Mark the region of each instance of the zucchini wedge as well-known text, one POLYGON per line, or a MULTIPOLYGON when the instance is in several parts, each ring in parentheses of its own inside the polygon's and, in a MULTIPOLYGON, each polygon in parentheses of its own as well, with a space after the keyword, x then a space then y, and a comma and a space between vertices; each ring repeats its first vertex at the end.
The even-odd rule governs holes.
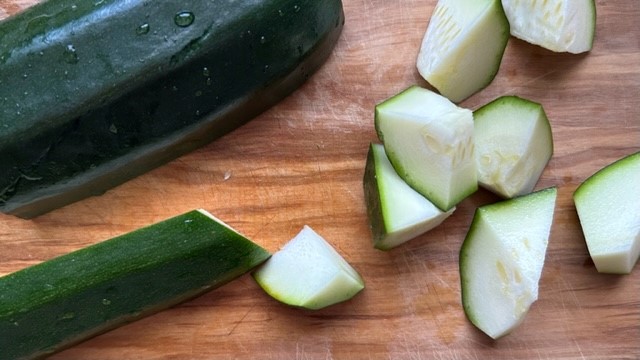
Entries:
POLYGON ((574 192, 573 198, 589 254, 595 265, 596 269, 599 273, 620 274, 631 274, 640 256, 640 190, 640 150, 615 161, 602 168, 582 182, 574 192))
POLYGON ((249 271, 269 258, 269 253, 205 211, 195 210, 158 223, 35 265, 0 278, 0 359, 30 359, 44 357, 98 334, 159 311, 220 286, 249 271))
POLYGON ((66 0, 47 0, 0 22, 0 194, 0 211, 25 218, 31 218, 92 195, 96 195, 212 141, 245 123, 295 90, 328 58, 342 30, 344 17, 341 1, 283 0, 248 1, 244 0, 197 1, 191 0, 178 2, 108 0, 81 2, 66 0))
POLYGON ((385 251, 390 250, 437 227, 454 212, 455 207, 445 212, 439 209, 426 198, 412 188, 398 175, 388 158, 382 144, 371 143, 368 151, 363 180, 363 186, 368 217, 374 248, 385 251))
POLYGON ((467 318, 479 329, 493 339, 497 339, 508 334, 517 328, 525 319, 532 304, 537 301, 539 293, 539 283, 543 269, 554 215, 558 188, 550 187, 518 197, 482 206, 476 209, 472 222, 460 250, 459 262, 462 304, 467 318))
POLYGON ((505 198, 511 198, 524 195, 532 192, 553 153, 553 137, 550 123, 542 105, 527 99, 510 95, 505 95, 494 100, 474 111, 474 133, 476 164, 478 171, 478 181, 481 186, 505 198))
POLYGON ((342 256, 333 246, 306 224, 301 231, 262 265, 255 270, 252 275, 265 292, 275 299, 287 305, 314 310, 318 310, 350 299, 364 289, 364 281, 361 276, 342 256))
POLYGON ((595 0, 569 0, 533 1, 501 0, 510 25, 510 33, 515 37, 555 52, 565 52, 577 54, 587 52, 592 49, 596 30, 596 23, 597 13, 595 0))

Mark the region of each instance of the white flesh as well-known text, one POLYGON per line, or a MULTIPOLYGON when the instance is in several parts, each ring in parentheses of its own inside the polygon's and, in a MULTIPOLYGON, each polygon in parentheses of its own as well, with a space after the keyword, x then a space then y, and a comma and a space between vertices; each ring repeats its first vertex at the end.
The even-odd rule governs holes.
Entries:
POLYGON ((274 298, 286 304, 311 309, 319 309, 351 298, 364 288, 364 283, 361 277, 333 247, 309 227, 305 225, 300 232, 253 273, 254 278, 263 289, 274 298))
POLYGON ((420 74, 443 95, 455 102, 461 101, 488 85, 496 75, 509 37, 509 25, 499 0, 439 0, 433 12, 423 39, 417 61, 417 67, 420 74))
POLYGON ((525 0, 502 0, 504 10, 510 23, 512 35, 526 41, 543 47, 556 52, 582 53, 591 50, 595 32, 596 13, 594 0, 543 0, 539 1, 525 0))
POLYGON ((443 211, 448 211, 463 199, 477 190, 477 172, 474 154, 473 129, 473 116, 471 111, 457 106, 444 97, 433 92, 413 85, 408 89, 376 106, 375 122, 379 137, 383 143, 387 156, 402 179, 443 211))
POLYGON ((554 211, 555 201, 557 192, 555 188, 549 188, 525 196, 508 200, 478 208, 468 234, 461 249, 460 260, 463 306, 470 321, 489 336, 496 339, 509 333, 523 321, 531 305, 538 299, 538 284, 542 272, 554 211))
POLYGON ((455 207, 444 213, 428 200, 405 183, 396 172, 387 157, 382 144, 372 144, 371 149, 373 153, 375 164, 375 179, 368 179, 377 182, 379 192, 380 210, 381 208, 384 233, 380 234, 375 234, 374 238, 379 239, 374 243, 375 247, 384 250, 388 250, 429 231, 440 224, 453 213, 455 207))
POLYGON ((474 120, 476 159, 478 170, 478 180, 481 186, 493 192, 506 198, 510 198, 530 193, 534 188, 540 176, 553 153, 553 144, 550 124, 541 105, 515 96, 506 96, 497 99, 479 109, 474 112, 474 120))
POLYGON ((598 272, 605 273, 626 274, 630 273, 640 257, 640 151, 622 159, 604 168, 585 181, 574 193, 574 200, 587 245, 589 252, 598 272))

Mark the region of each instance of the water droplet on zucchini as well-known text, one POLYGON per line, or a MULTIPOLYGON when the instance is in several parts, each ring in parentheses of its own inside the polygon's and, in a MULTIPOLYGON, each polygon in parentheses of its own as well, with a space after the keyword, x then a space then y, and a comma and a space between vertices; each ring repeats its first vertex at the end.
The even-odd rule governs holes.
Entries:
POLYGON ((150 30, 150 25, 147 23, 145 23, 141 25, 136 29, 136 34, 139 35, 143 35, 148 34, 150 30))
POLYGON ((60 320, 70 320, 74 318, 75 317, 75 313, 71 312, 66 312, 68 313, 64 313, 60 318, 60 320))
POLYGON ((66 46, 66 47, 63 54, 64 61, 70 64, 75 64, 79 62, 79 58, 75 48, 73 44, 70 44, 66 46))
POLYGON ((188 11, 181 11, 174 16, 174 22, 177 26, 182 27, 187 27, 191 25, 194 21, 195 17, 193 13, 188 11))

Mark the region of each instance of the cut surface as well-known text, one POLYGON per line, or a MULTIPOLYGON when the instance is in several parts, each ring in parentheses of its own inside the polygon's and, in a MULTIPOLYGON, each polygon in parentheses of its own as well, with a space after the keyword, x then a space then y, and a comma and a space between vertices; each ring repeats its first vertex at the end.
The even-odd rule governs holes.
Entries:
POLYGON ((591 50, 595 33, 596 15, 595 0, 555 0, 535 1, 513 0, 502 0, 505 13, 510 23, 512 35, 526 41, 557 52, 581 53, 591 50))
POLYGON ((279 251, 253 273, 254 278, 267 293, 277 300, 289 305, 311 309, 318 309, 350 299, 364 288, 364 283, 361 277, 333 247, 309 227, 305 225, 301 231, 279 251))
POLYGON ((460 270, 463 307, 467 316, 472 323, 492 338, 496 339, 512 331, 523 321, 531 305, 538 297, 538 284, 543 268, 550 230, 552 223, 557 192, 556 188, 549 188, 524 196, 480 207, 476 211, 471 226, 462 246, 460 254, 460 270))
POLYGON ((463 199, 477 190, 477 172, 474 155, 473 130, 473 115, 471 111, 457 106, 444 97, 426 89, 416 86, 412 86, 399 94, 377 105, 375 111, 375 125, 378 135, 384 146, 387 155, 394 168, 404 181, 443 211, 447 212, 463 199))
POLYGON ((478 171, 478 180, 481 186, 499 195, 508 198, 526 194, 532 191, 541 174, 553 153, 553 145, 551 128, 543 108, 540 104, 514 96, 503 96, 478 109, 474 112, 475 152, 478 171))
POLYGON ((417 67, 420 74, 443 95, 455 102, 459 102, 488 85, 493 79, 498 71, 509 36, 509 25, 499 0, 440 0, 435 7, 423 39, 417 61, 417 67))
POLYGON ((373 236, 374 247, 383 250, 391 249, 432 229, 440 224, 453 213, 455 207, 444 213, 428 200, 405 183, 396 172, 386 156, 383 145, 379 144, 370 144, 365 170, 364 183, 365 197, 369 219, 373 236))
POLYGON ((583 182, 576 190, 573 196, 575 204, 590 255, 598 271, 602 273, 608 273, 627 274, 631 272, 640 255, 640 151, 619 160, 605 167, 583 182))

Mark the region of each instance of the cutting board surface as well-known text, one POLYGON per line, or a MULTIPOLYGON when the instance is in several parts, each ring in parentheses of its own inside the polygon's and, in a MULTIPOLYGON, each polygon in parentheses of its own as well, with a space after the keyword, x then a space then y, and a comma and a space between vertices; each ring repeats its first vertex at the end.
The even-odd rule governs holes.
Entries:
MULTIPOLYGON (((28 221, 0 214, 0 274, 5 274, 195 208, 205 208, 273 253, 307 224, 328 240, 363 276, 367 288, 350 301, 315 312, 286 307, 267 296, 248 275, 193 300, 89 340, 51 357, 59 360, 184 359, 381 359, 501 359, 524 358, 549 359, 640 359, 640 268, 628 276, 598 275, 587 251, 571 195, 583 180, 608 163, 640 149, 640 3, 636 0, 597 1, 597 29, 593 51, 584 55, 556 54, 511 37, 498 74, 490 86, 460 104, 472 110, 501 95, 513 94, 542 103, 552 124, 555 151, 536 188, 558 186, 558 200, 538 297, 523 324, 511 334, 495 342, 468 323, 461 306, 457 255, 476 207, 499 199, 482 189, 464 201, 440 227, 387 253, 372 248, 362 189, 362 177, 369 143, 377 141, 373 120, 374 105, 413 84, 427 86, 415 69, 415 57, 436 1, 343 0, 346 17, 345 29, 330 59, 301 89, 245 126, 203 148, 99 196, 85 200, 28 221)), ((36 0, 0 0, 0 17, 9 16, 33 4, 36 0)))

